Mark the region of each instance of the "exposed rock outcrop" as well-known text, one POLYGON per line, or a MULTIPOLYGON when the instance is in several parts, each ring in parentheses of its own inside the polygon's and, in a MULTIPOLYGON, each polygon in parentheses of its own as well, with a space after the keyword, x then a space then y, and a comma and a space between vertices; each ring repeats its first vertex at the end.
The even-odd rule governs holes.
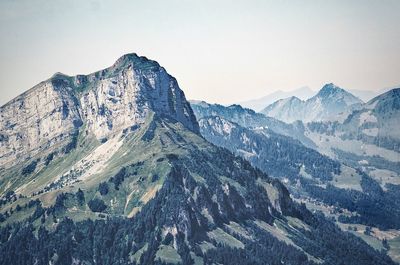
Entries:
POLYGON ((68 146, 73 145, 74 137, 81 131, 87 134, 92 133, 99 140, 114 136, 126 128, 143 123, 150 112, 181 122, 189 129, 197 133, 199 128, 192 110, 175 78, 168 74, 165 69, 156 62, 134 54, 127 54, 118 59, 114 65, 106 69, 87 75, 80 75, 72 77, 58 73, 51 78, 37 85, 0 108, 0 166, 5 167, 10 167, 35 155, 40 152, 51 152, 55 150, 68 151, 68 146))

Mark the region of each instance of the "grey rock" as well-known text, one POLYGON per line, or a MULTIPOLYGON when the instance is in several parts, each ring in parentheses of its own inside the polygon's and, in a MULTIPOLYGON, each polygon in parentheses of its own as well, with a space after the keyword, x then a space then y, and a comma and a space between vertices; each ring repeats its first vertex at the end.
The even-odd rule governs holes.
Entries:
POLYGON ((98 140, 109 138, 132 126, 142 124, 151 113, 180 122, 190 130, 199 133, 199 128, 192 110, 175 78, 168 74, 165 69, 156 62, 134 54, 127 54, 118 59, 112 67, 87 75, 69 76, 59 73, 37 85, 0 108, 0 167, 8 168, 39 153, 63 152, 79 132, 89 133, 94 135, 98 140))

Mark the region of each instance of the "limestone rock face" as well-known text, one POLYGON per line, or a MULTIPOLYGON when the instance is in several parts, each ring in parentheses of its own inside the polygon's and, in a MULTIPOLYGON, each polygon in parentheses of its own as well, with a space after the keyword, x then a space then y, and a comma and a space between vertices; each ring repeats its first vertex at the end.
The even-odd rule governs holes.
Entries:
POLYGON ((82 123, 79 112, 79 107, 77 100, 72 92, 72 88, 59 88, 50 80, 41 83, 0 108, 0 165, 5 167, 13 165, 20 159, 25 159, 29 153, 32 157, 43 150, 51 151, 65 145, 70 141, 71 135, 75 133, 80 124, 82 123))
POLYGON ((44 81, 0 108, 0 166, 7 168, 27 159, 42 151, 65 150, 79 131, 93 134, 99 140, 117 135, 121 131, 134 125, 140 125, 151 112, 161 116, 167 117, 182 123, 189 129, 197 133, 200 131, 192 110, 175 78, 168 74, 165 69, 156 62, 133 54, 127 54, 118 59, 114 65, 106 69, 87 75, 80 75, 72 77, 57 73, 48 80, 44 81))

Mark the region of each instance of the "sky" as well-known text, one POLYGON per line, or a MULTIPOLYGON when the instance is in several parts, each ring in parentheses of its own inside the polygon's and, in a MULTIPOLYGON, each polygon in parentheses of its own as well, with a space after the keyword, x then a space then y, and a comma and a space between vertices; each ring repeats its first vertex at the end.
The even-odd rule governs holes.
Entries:
POLYGON ((250 0, 244 1, 212 0, 192 1, 184 0, 134 1, 112 0, 85 1, 77 0, 0 0, 0 106, 58 71, 69 75, 86 74, 108 67, 123 54, 134 52, 159 62, 172 75, 176 77, 187 98, 225 104, 262 97, 277 90, 289 91, 304 86, 317 90, 330 81, 346 89, 377 90, 400 85, 400 1, 394 0, 342 0, 286 1, 250 0))

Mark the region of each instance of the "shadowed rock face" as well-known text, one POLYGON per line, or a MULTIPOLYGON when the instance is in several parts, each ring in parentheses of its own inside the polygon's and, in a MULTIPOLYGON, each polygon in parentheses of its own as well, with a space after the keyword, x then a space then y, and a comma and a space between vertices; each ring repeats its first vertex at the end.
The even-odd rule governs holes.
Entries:
POLYGON ((184 124, 186 128, 198 133, 199 129, 196 120, 183 92, 179 87, 176 79, 168 74, 165 69, 156 62, 133 54, 127 54, 118 59, 114 65, 106 69, 87 75, 80 75, 72 77, 57 73, 51 78, 37 85, 0 108, 0 164, 5 167, 15 165, 17 161, 24 160, 42 151, 50 152, 66 148, 80 131, 93 134, 99 140, 116 135, 124 129, 134 125, 143 123, 150 112, 171 118, 184 124))

